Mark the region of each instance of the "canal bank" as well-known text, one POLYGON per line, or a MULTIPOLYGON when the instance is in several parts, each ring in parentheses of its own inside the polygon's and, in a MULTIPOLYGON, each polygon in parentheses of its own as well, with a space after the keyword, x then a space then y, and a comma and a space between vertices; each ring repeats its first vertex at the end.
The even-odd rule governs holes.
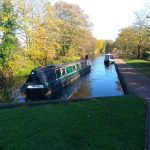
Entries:
POLYGON ((115 64, 119 75, 122 81, 122 83, 125 89, 127 94, 133 94, 138 96, 142 98, 143 99, 145 99, 148 105, 147 114, 147 126, 146 148, 148 150, 150 150, 150 108, 149 110, 150 104, 150 79, 145 76, 137 71, 132 67, 130 65, 126 64, 126 62, 121 59, 117 58, 116 60, 115 58, 115 64))

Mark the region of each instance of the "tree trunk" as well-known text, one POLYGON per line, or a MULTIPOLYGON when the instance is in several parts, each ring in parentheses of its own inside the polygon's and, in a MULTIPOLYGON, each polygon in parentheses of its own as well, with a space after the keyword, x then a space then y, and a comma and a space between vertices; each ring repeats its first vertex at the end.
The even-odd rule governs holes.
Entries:
POLYGON ((137 50, 137 57, 140 58, 142 57, 141 46, 142 45, 138 45, 137 50))

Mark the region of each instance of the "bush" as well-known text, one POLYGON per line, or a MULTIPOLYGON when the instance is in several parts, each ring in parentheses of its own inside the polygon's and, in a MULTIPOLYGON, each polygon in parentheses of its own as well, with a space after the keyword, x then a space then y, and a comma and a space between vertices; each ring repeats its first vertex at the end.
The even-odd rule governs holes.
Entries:
POLYGON ((150 61, 150 51, 147 51, 143 53, 143 59, 150 61))
POLYGON ((29 75, 32 69, 37 68, 35 67, 38 67, 33 64, 35 63, 25 57, 21 55, 16 55, 15 53, 9 61, 8 61, 7 65, 4 66, 3 69, 4 67, 3 74, 4 74, 6 78, 11 78, 16 77, 29 75))

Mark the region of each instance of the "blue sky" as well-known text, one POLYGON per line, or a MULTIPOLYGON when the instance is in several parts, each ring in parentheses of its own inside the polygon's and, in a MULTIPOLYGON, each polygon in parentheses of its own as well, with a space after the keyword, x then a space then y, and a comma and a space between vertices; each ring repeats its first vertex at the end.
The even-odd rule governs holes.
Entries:
MULTIPOLYGON (((89 17, 94 26, 93 25, 93 30, 92 32, 94 36, 98 39, 108 39, 115 40, 118 34, 120 29, 128 26, 132 25, 132 24, 134 20, 134 12, 144 7, 145 3, 150 3, 150 0, 62 0, 69 3, 78 4, 85 12, 89 17)), ((54 2, 59 1, 57 0, 51 0, 54 2)))

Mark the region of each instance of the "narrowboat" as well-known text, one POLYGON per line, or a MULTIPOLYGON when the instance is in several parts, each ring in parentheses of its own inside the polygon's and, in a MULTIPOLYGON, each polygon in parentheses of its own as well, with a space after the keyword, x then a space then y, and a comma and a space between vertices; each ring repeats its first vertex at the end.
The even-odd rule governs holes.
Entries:
POLYGON ((81 60, 71 63, 67 63, 56 65, 50 65, 38 68, 32 71, 28 78, 26 82, 22 87, 21 89, 22 91, 24 90, 26 96, 26 100, 32 100, 43 99, 47 98, 50 99, 51 95, 56 92, 58 91, 68 84, 72 82, 81 76, 82 76, 90 72, 91 68, 91 61, 88 59, 83 59, 85 60, 81 60))
POLYGON ((114 58, 112 54, 106 54, 105 53, 104 64, 108 65, 106 64, 113 64, 114 62, 114 58))

